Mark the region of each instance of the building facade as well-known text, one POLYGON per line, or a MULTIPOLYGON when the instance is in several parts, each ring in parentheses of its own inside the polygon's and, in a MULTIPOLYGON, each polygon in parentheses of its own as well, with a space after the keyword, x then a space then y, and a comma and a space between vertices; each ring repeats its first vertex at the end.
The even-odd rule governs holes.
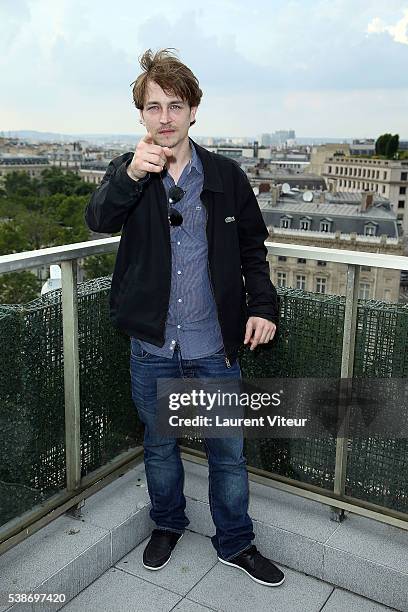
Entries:
POLYGON ((405 234, 408 234, 408 216, 405 212, 408 206, 408 160, 388 160, 372 158, 362 158, 342 156, 333 156, 326 159, 322 175, 325 179, 329 189, 339 192, 360 192, 369 190, 388 199, 397 217, 403 228, 405 234))
MULTIPOLYGON (((268 228, 270 241, 300 245, 398 255, 403 255, 404 248, 401 234, 398 228, 396 217, 387 199, 371 194, 353 194, 347 198, 342 194, 322 193, 314 194, 314 201, 303 201, 303 193, 292 194, 288 197, 277 193, 275 187, 275 194, 261 194, 258 199, 264 219, 268 228), (360 202, 356 203, 356 197, 360 197, 360 202)), ((347 268, 345 264, 291 257, 268 255, 272 281, 279 286, 285 286, 323 294, 345 295, 347 268)), ((398 302, 400 293, 400 272, 395 270, 362 266, 360 271, 359 288, 359 298, 364 299, 376 299, 392 302, 398 302)))
POLYGON ((0 158, 0 181, 5 179, 6 175, 12 172, 22 171, 27 173, 32 178, 41 176, 41 172, 45 169, 51 166, 47 157, 20 157, 4 156, 0 158))

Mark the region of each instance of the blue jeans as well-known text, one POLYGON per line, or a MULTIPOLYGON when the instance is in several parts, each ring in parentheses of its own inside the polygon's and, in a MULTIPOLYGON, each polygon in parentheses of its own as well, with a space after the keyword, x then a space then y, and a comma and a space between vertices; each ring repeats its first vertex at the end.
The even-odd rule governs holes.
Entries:
MULTIPOLYGON (((172 360, 147 353, 136 339, 132 338, 130 365, 132 388, 132 396, 140 419, 144 424, 144 459, 148 490, 152 505, 150 516, 159 528, 182 533, 190 522, 185 513, 186 503, 184 492, 184 470, 180 454, 177 438, 161 437, 156 433, 154 424, 157 405, 157 378, 241 378, 241 373, 238 360, 227 369, 223 351, 207 357, 190 360, 183 360, 177 345, 172 360)), ((204 445, 209 467, 209 500, 211 513, 217 533, 210 539, 219 556, 227 560, 250 546, 255 536, 252 521, 248 514, 249 491, 246 460, 243 454, 243 436, 238 437, 222 438, 204 438, 204 445)))

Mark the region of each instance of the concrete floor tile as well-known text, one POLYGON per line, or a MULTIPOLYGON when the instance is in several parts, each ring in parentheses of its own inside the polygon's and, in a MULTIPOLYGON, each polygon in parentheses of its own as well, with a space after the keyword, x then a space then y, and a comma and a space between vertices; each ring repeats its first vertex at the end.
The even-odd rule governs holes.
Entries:
POLYGON ((388 606, 393 607, 404 612, 408 612, 408 574, 397 572, 384 565, 374 563, 362 557, 333 548, 326 545, 324 553, 324 568, 323 579, 343 588, 388 606))
POLYGON ((142 555, 149 538, 148 538, 115 565, 134 575, 161 586, 181 595, 185 595, 217 562, 216 553, 209 538, 186 530, 183 537, 175 547, 170 561, 163 569, 156 571, 145 569, 142 564, 142 555))
POLYGON ((97 525, 107 529, 112 529, 121 524, 138 511, 150 504, 150 499, 148 493, 145 473, 143 463, 130 470, 96 493, 86 500, 84 506, 81 511, 81 519, 83 522, 97 525))
POLYGON ((170 612, 181 599, 180 596, 158 586, 115 568, 111 568, 89 586, 63 608, 64 612, 99 612, 103 611, 138 612, 170 612))
MULTIPOLYGON (((108 530, 89 524, 84 524, 77 520, 66 515, 62 515, 7 552, 0 556, 0 565, 1 587, 2 592, 29 592, 46 583, 64 569, 77 561, 81 565, 82 561, 87 558, 89 551, 95 547, 95 553, 98 553, 98 562, 100 566, 96 575, 99 575, 109 567, 111 560, 111 536, 108 530)), ((93 575, 92 580, 97 576, 93 575)))
POLYGON ((252 579, 239 569, 226 566, 219 562, 189 593, 188 598, 199 603, 224 612, 247 612, 251 610, 270 612, 319 612, 332 590, 332 586, 304 574, 282 567, 285 574, 285 582, 279 587, 269 587, 255 583, 252 579))
POLYGON ((329 598, 322 610, 322 612, 344 612, 347 610, 354 610, 360 612, 386 612, 396 610, 362 597, 345 590, 336 588, 329 598))
POLYGON ((176 605, 172 612, 208 612, 213 609, 207 607, 196 603, 192 601, 187 598, 184 598, 176 605))
POLYGON ((399 572, 408 574, 408 531, 354 514, 348 513, 346 518, 339 526, 335 533, 327 540, 326 545, 368 560, 391 568, 399 572))
POLYGON ((303 535, 309 538, 324 543, 336 530, 339 524, 330 520, 329 508, 321 504, 281 490, 254 482, 250 482, 250 500, 249 513, 252 518, 285 530, 303 535))

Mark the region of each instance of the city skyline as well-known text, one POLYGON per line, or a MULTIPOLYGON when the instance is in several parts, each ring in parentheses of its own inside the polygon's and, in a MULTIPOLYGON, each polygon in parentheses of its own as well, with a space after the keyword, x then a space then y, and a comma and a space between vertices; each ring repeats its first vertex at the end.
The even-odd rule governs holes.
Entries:
MULTIPOLYGON (((52 132, 29 130, 0 130, 0 138, 13 139, 29 142, 56 142, 61 139, 61 142, 86 141, 93 142, 102 141, 105 137, 107 143, 115 141, 125 143, 141 138, 144 134, 120 133, 74 133, 52 132)), ((214 144, 219 141, 233 145, 234 143, 244 146, 253 146, 256 141, 259 147, 271 145, 262 144, 262 138, 266 136, 273 136, 273 133, 268 133, 264 132, 253 135, 232 135, 206 134, 196 134, 193 136, 190 132, 189 136, 198 141, 203 141, 214 140, 214 144)), ((356 139, 347 136, 335 138, 328 136, 317 137, 313 136, 299 136, 296 134, 293 142, 301 146, 328 143, 351 143, 356 139)), ((400 135, 399 142, 408 140, 400 135)), ((274 141, 273 145, 282 144, 274 141)))
POLYGON ((136 138, 144 133, 131 97, 131 84, 140 72, 138 58, 146 48, 177 47, 181 58, 197 75, 204 93, 197 115, 197 124, 189 131, 192 138, 211 134, 234 137, 272 132, 278 129, 293 128, 298 137, 362 138, 375 137, 384 132, 399 133, 401 138, 408 137, 408 75, 405 69, 408 58, 408 0, 390 0, 385 7, 383 2, 308 0, 289 2, 260 0, 253 8, 242 1, 198 2, 193 6, 182 0, 169 13, 167 4, 159 0, 153 6, 139 5, 123 0, 119 10, 106 0, 91 4, 82 0, 61 0, 58 4, 46 0, 19 0, 0 7, 1 54, 3 94, 0 103, 0 131, 32 130, 73 134, 88 133, 134 133, 136 138))

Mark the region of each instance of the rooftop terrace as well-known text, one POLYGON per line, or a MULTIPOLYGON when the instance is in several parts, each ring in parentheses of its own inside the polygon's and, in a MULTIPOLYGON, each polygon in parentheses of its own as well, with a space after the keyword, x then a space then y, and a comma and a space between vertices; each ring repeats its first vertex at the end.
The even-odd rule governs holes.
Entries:
MULTIPOLYGON (((0 559, 1 593, 0 610, 57 609, 65 605, 68 610, 246 610, 254 606, 260 610, 316 611, 397 609, 408 611, 408 443, 406 439, 327 437, 308 439, 245 440, 251 484, 251 515, 255 521, 258 549, 284 568, 287 577, 283 587, 272 589, 257 585, 241 572, 219 564, 208 537, 214 533, 207 498, 207 468, 200 444, 187 439, 182 441, 190 526, 168 566, 160 572, 148 572, 140 566, 140 556, 152 526, 142 460, 142 431, 130 396, 128 339, 114 330, 108 320, 109 278, 76 285, 76 261, 91 254, 115 251, 119 238, 107 239, 0 257, 0 273, 61 261, 63 288, 24 306, 0 306, 0 438, 0 559), (66 599, 58 604, 6 604, 5 593, 65 593, 66 599)), ((308 377, 407 378, 408 368, 408 306, 357 299, 360 265, 408 270, 406 257, 273 243, 267 243, 269 253, 341 262, 348 265, 346 296, 323 295, 280 288, 280 332, 272 348, 254 353, 241 349, 241 367, 245 378, 308 377)))

